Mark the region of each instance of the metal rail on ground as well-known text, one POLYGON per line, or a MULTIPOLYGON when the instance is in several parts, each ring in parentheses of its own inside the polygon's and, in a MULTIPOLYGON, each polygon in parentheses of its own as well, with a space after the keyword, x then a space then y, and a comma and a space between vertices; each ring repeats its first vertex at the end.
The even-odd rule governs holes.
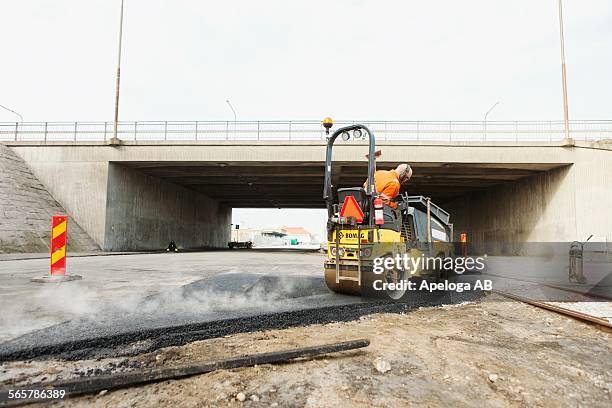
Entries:
POLYGON ((524 279, 496 274, 491 273, 487 271, 487 275, 501 278, 511 280, 523 282, 536 284, 540 286, 546 287, 580 295, 591 298, 596 299, 607 301, 612 301, 612 297, 604 294, 598 293, 592 293, 579 290, 574 288, 570 288, 559 285, 550 284, 544 283, 539 282, 535 280, 524 279))
POLYGON ((492 290, 492 292, 507 298, 515 300, 532 305, 533 306, 545 309, 581 320, 590 322, 607 328, 612 329, 612 323, 611 323, 605 319, 594 316, 548 303, 520 296, 510 293, 498 290, 492 290))

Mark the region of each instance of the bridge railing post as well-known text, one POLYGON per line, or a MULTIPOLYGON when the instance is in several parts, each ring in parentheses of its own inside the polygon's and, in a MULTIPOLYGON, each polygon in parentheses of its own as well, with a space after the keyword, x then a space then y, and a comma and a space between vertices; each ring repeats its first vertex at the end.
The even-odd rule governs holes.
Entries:
POLYGON ((167 140, 167 121, 165 121, 164 124, 164 140, 167 140))
POLYGON ((483 122, 483 141, 486 141, 487 139, 487 124, 486 120, 484 121, 483 122))
POLYGON ((47 140, 48 124, 48 122, 45 122, 44 125, 44 141, 46 144, 47 140))
POLYGON ((229 121, 226 121, 226 140, 229 140, 229 121))
POLYGON ((260 140, 260 121, 257 121, 257 140, 260 140))
POLYGON ((552 121, 549 121, 549 141, 553 140, 552 139, 553 130, 552 121))
POLYGON ((77 123, 79 122, 74 122, 74 141, 78 140, 77 139, 77 123))
POLYGON ((584 129, 584 141, 587 141, 588 138, 587 137, 590 132, 591 132, 591 128, 588 125, 588 123, 583 123, 584 129))
POLYGON ((198 121, 195 121, 195 139, 197 142, 198 138, 198 121))
POLYGON ((518 141, 518 137, 519 133, 518 129, 519 125, 518 127, 518 121, 515 121, 515 140, 518 141))

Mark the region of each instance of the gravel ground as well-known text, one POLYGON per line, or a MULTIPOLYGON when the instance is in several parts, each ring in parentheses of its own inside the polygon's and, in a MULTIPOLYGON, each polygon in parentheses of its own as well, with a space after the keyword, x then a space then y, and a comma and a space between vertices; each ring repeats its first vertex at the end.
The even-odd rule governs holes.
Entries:
POLYGON ((124 371, 139 367, 162 367, 366 337, 371 340, 371 345, 365 349, 288 363, 218 371, 185 379, 169 381, 63 401, 53 406, 70 407, 142 407, 175 405, 180 406, 301 406, 318 407, 341 406, 497 406, 501 407, 538 406, 550 407, 567 406, 608 407, 612 402, 612 365, 609 358, 612 352, 611 332, 564 316, 491 295, 483 301, 417 309, 403 314, 369 314, 356 320, 236 334, 167 348, 134 357, 75 361, 57 360, 5 363, 0 368, 0 385, 5 388, 43 379, 52 381, 59 376, 65 378, 87 374, 124 371), (383 374, 374 367, 378 358, 388 363, 391 369, 383 374))

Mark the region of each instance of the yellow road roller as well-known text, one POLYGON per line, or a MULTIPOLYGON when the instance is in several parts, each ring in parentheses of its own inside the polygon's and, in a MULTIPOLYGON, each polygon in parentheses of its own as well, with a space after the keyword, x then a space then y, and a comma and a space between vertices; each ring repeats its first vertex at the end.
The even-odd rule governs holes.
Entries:
MULTIPOLYGON (((325 281, 330 290, 338 293, 395 299, 401 299, 410 294, 407 282, 417 282, 425 278, 438 279, 445 271, 441 262, 454 256, 453 227, 450 221, 450 214, 424 196, 412 196, 402 192, 396 199, 397 209, 384 204, 375 189, 374 176, 376 166, 375 135, 366 125, 356 124, 337 129, 328 139, 326 151, 324 188, 323 197, 325 201, 328 215, 327 228, 327 256, 324 263, 325 281), (333 146, 339 136, 344 141, 368 139, 367 168, 363 186, 339 188, 332 183, 332 159, 333 146)), ((327 117, 323 122, 328 133, 333 124, 327 117)))

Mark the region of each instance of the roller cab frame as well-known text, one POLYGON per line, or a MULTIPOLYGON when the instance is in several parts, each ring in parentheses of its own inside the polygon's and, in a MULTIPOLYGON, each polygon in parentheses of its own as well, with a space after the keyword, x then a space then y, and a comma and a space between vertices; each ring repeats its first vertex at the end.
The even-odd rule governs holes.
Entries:
POLYGON ((375 223, 374 200, 379 197, 373 180, 376 169, 375 135, 366 125, 356 124, 338 129, 328 138, 326 151, 325 170, 323 197, 325 201, 328 217, 327 226, 327 257, 324 264, 326 285, 334 292, 372 297, 382 297, 398 299, 406 295, 405 291, 382 291, 374 289, 374 281, 379 280, 389 283, 395 283, 405 280, 438 275, 440 271, 422 269, 410 272, 396 269, 387 270, 381 274, 374 274, 374 259, 378 257, 394 256, 406 254, 410 257, 431 256, 453 256, 453 229, 450 220, 450 214, 435 204, 427 197, 403 194, 396 198, 397 209, 384 206, 384 223, 379 225, 375 223), (368 166, 365 187, 339 188, 332 184, 332 161, 333 145, 341 134, 344 140, 350 139, 352 131, 368 139, 368 166), (342 217, 339 212, 347 196, 353 196, 364 214, 362 222, 358 222, 352 217, 342 217))

